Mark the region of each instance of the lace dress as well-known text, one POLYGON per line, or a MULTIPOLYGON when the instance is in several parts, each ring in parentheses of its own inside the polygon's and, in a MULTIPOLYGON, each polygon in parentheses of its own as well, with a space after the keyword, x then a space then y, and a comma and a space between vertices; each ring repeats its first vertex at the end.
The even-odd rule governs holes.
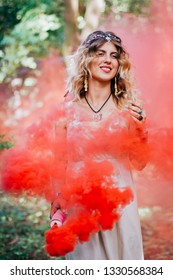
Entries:
POLYGON ((118 181, 118 187, 121 188, 128 186, 132 189, 134 196, 134 200, 123 209, 123 213, 118 222, 116 222, 112 230, 99 231, 97 234, 91 234, 90 239, 88 242, 79 243, 76 247, 74 251, 66 255, 66 259, 72 260, 139 260, 143 259, 143 250, 141 230, 137 202, 136 191, 129 165, 129 160, 126 154, 121 156, 121 151, 118 150, 118 146, 115 146, 115 152, 113 157, 109 150, 105 144, 105 149, 99 149, 100 144, 106 143, 106 139, 102 141, 93 138, 101 134, 100 139, 105 138, 113 131, 114 137, 118 136, 120 129, 127 129, 126 120, 123 113, 119 113, 115 110, 109 113, 106 120, 94 121, 90 114, 82 114, 82 111, 76 109, 72 102, 69 102, 69 115, 67 129, 68 164, 67 165, 67 184, 71 177, 72 176, 78 176, 80 169, 83 165, 86 157, 91 157, 92 160, 97 162, 105 160, 110 161, 114 166, 116 171, 114 175, 114 179, 117 184, 118 181), (97 152, 91 154, 86 151, 87 142, 93 139, 94 148, 97 152))

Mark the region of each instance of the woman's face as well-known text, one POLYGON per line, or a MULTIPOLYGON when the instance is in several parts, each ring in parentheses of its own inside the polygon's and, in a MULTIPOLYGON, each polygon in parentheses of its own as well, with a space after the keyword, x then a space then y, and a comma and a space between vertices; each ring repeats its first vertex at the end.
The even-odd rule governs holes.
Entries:
POLYGON ((102 45, 102 46, 98 48, 90 65, 90 70, 92 75, 91 79, 93 79, 97 80, 101 82, 106 82, 111 81, 112 78, 114 78, 117 72, 119 66, 118 57, 119 57, 117 49, 112 42, 107 42, 102 45))

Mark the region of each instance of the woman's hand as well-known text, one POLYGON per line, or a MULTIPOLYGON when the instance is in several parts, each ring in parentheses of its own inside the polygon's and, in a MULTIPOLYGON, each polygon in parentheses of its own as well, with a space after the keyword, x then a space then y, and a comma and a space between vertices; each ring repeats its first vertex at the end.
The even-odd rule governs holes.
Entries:
POLYGON ((51 204, 50 216, 50 220, 52 217, 58 209, 61 209, 61 207, 59 203, 59 199, 55 199, 51 204))
POLYGON ((126 106, 130 113, 130 114, 134 121, 140 124, 143 124, 144 123, 146 119, 146 115, 144 110, 143 110, 141 105, 139 104, 137 104, 132 101, 128 101, 128 105, 126 106))

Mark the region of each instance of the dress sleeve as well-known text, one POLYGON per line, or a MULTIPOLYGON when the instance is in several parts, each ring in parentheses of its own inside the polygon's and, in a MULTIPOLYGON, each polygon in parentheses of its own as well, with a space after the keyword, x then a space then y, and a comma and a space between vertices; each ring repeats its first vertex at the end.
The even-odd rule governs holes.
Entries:
POLYGON ((132 165, 132 168, 139 170, 142 170, 146 165, 148 161, 149 154, 148 143, 148 138, 147 123, 145 122, 142 123, 136 122, 133 120, 130 121, 129 130, 130 145, 129 150, 129 158, 132 165))

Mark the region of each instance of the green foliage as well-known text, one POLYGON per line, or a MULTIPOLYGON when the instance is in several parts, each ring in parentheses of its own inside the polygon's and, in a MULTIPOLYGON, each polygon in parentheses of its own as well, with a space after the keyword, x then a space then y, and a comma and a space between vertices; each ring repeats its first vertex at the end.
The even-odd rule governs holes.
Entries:
POLYGON ((2 49, 0 52, 0 82, 8 81, 16 75, 16 71, 21 67, 26 67, 30 69, 36 69, 37 67, 36 59, 43 56, 47 53, 50 48, 58 48, 62 45, 63 37, 63 20, 54 13, 50 14, 51 10, 53 6, 49 5, 49 1, 36 1, 39 2, 46 2, 43 4, 41 4, 37 7, 30 9, 28 9, 25 13, 26 7, 17 12, 21 19, 14 27, 9 34, 5 35, 1 41, 0 46, 1 44, 2 49))
POLYGON ((18 260, 41 259, 52 259, 44 250, 45 243, 44 238, 44 232, 49 229, 49 211, 50 205, 41 198, 29 198, 23 195, 23 196, 16 198, 6 194, 0 190, 0 260, 18 260))
POLYGON ((145 8, 148 7, 151 1, 152 0, 122 0, 124 1, 118 0, 105 0, 106 6, 106 11, 107 13, 112 9, 118 14, 122 12, 131 13, 138 15, 145 13, 145 8))
POLYGON ((38 7, 43 4, 47 6, 46 10, 47 14, 54 14, 58 17, 62 19, 63 17, 64 5, 64 1, 60 0, 53 1, 47 0, 29 0, 31 1, 23 0, 0 0, 0 41, 1 41, 4 35, 9 34, 12 29, 13 29, 15 25, 21 21, 26 12, 37 7, 38 7))
POLYGON ((13 144, 8 141, 4 140, 5 136, 6 135, 0 135, 0 151, 11 148, 13 145, 13 144))
MULTIPOLYGON (((64 39, 64 21, 65 1, 59 0, 32 0, 28 1, 24 0, 0 0, 0 77, 0 82, 9 82, 18 75, 18 70, 22 68, 26 68, 26 70, 34 72, 38 69, 37 63, 39 58, 45 56, 51 48, 58 48, 61 52, 64 39)), ((112 0, 114 1, 105 0, 105 13, 112 11, 119 15, 123 12, 128 12, 138 14, 143 13, 151 0, 112 0)), ((84 17, 88 1, 84 0, 79 0, 79 8, 78 21, 80 26, 78 31, 80 32, 84 25, 85 20, 84 17)))
POLYGON ((17 17, 17 13, 20 9, 23 1, 21 0, 13 0, 15 1, 9 0, 0 0, 0 41, 1 41, 4 35, 4 34, 9 33, 9 32, 14 26, 16 24, 20 21, 19 20, 17 17))

